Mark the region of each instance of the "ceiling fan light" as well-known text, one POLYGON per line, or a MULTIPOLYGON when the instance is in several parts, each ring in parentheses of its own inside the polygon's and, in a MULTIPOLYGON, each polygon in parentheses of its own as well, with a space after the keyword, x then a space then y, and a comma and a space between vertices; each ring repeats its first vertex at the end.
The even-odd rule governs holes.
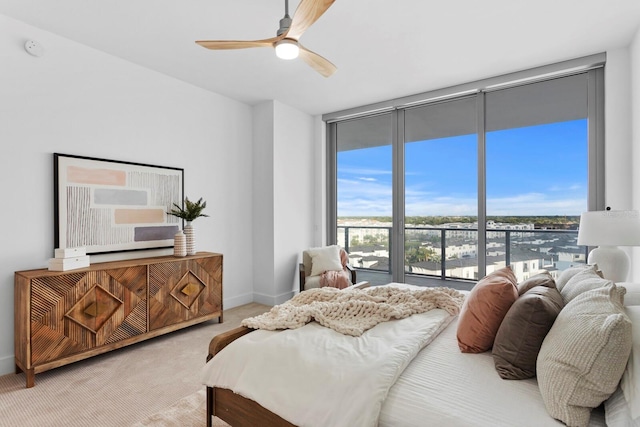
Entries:
POLYGON ((275 51, 278 58, 284 59, 288 60, 297 58, 299 54, 299 49, 298 45, 296 41, 287 39, 284 39, 276 43, 275 47, 275 51))

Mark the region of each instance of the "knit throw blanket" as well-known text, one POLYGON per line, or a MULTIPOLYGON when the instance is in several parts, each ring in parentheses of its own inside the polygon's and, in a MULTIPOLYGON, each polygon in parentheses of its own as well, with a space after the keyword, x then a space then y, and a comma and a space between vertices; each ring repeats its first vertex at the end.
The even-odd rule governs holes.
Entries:
POLYGON ((296 329, 314 320, 324 326, 346 335, 359 336, 369 329, 381 322, 403 318, 437 308, 445 309, 451 315, 458 315, 465 296, 456 290, 444 287, 428 288, 417 290, 396 288, 388 286, 377 286, 363 289, 349 289, 342 290, 330 287, 311 289, 300 293, 284 304, 275 306, 265 314, 245 319, 240 323, 244 326, 255 329, 277 330, 282 329, 296 329))

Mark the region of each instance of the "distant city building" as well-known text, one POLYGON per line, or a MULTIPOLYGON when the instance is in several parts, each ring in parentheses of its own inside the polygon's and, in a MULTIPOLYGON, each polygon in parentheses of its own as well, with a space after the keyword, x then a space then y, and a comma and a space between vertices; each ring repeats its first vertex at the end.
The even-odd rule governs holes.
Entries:
MULTIPOLYGON (((486 274, 490 273, 505 266, 507 257, 506 236, 509 235, 509 263, 519 281, 526 279, 539 270, 547 270, 554 278, 561 271, 572 266, 586 263, 586 248, 577 245, 577 233, 536 232, 535 225, 531 223, 506 223, 487 221, 486 274)), ((477 223, 454 222, 440 225, 428 226, 407 225, 405 234, 407 242, 413 242, 413 251, 421 250, 421 256, 428 254, 429 259, 411 263, 405 266, 406 273, 440 277, 442 270, 442 240, 444 232, 445 252, 445 276, 451 278, 478 280, 477 223)), ((379 271, 389 271, 389 240, 392 224, 368 218, 356 219, 338 219, 338 243, 349 251, 350 262, 354 267, 379 271)))

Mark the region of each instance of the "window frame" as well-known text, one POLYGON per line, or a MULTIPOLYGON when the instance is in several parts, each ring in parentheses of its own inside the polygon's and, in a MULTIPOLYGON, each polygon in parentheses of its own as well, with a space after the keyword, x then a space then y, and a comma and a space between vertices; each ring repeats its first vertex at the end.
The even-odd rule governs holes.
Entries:
MULTIPOLYGON (((337 126, 339 122, 392 113, 392 154, 393 226, 390 243, 391 247, 404 248, 404 185, 404 118, 405 110, 412 107, 471 96, 476 96, 478 152, 478 248, 486 248, 486 185, 485 94, 493 91, 587 72, 588 126, 588 210, 601 210, 605 208, 604 133, 604 69, 607 54, 602 53, 455 86, 323 115, 326 126, 327 190, 326 194, 327 224, 327 242, 334 245, 337 241, 337 126)), ((404 281, 404 257, 396 254, 389 259, 393 281, 404 281)), ((486 250, 478 250, 478 276, 483 277, 486 273, 486 250)))

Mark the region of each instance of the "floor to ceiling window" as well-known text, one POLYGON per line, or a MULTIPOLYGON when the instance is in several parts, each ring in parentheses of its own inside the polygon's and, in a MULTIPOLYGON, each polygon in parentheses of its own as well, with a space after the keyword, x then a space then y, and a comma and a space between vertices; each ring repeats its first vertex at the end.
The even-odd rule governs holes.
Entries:
POLYGON ((583 70, 566 73, 558 66, 502 78, 479 82, 477 88, 452 88, 450 93, 424 94, 424 101, 416 103, 416 97, 392 101, 382 112, 364 112, 328 121, 329 242, 336 242, 348 250, 352 264, 361 271, 359 278, 376 283, 395 281, 431 285, 443 280, 469 283, 494 270, 510 264, 520 280, 543 268, 555 275, 569 266, 585 262, 586 248, 577 246, 577 229, 580 212, 603 208, 603 76, 602 63, 594 66, 590 57, 583 70))
POLYGON ((338 123, 336 129, 338 145, 336 154, 337 170, 337 243, 345 248, 350 257, 350 262, 354 267, 367 270, 371 274, 380 276, 380 280, 386 280, 390 273, 390 239, 392 227, 392 137, 393 122, 391 114, 382 114, 338 123))
POLYGON ((477 213, 477 169, 476 100, 474 96, 407 109, 404 113, 404 203, 405 220, 404 241, 405 254, 404 259, 405 283, 419 283, 422 276, 439 276, 443 273, 448 278, 472 279, 477 267, 477 213))
POLYGON ((558 272, 580 262, 586 262, 585 249, 577 246, 578 215, 588 209, 588 73, 581 74, 489 92, 485 97, 486 153, 487 271, 510 264, 520 280, 527 278, 531 272, 542 268, 558 272))

